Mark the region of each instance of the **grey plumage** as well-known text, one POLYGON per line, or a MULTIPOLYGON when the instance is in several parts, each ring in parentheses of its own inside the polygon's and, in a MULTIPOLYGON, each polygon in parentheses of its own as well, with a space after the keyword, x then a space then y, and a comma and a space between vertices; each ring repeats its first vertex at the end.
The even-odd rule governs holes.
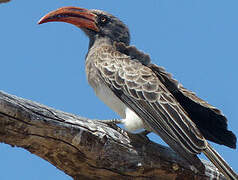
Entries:
MULTIPOLYGON (((156 133, 178 153, 199 170, 203 170, 203 166, 199 159, 194 155, 206 148, 206 141, 200 133, 193 122, 189 119, 184 111, 171 94, 159 80, 155 74, 147 67, 136 61, 132 61, 130 57, 120 53, 111 46, 105 44, 100 46, 94 53, 88 55, 87 62, 92 60, 93 64, 89 66, 95 70, 91 69, 91 73, 97 72, 93 77, 90 73, 88 74, 89 82, 93 87, 95 80, 100 84, 104 84, 111 89, 111 90, 117 97, 119 101, 132 109, 144 122, 147 129, 156 133), (176 118, 176 122, 172 119, 176 118)), ((97 89, 97 85, 93 88, 97 89)))
MULTIPOLYGON (((111 90, 118 99, 117 102, 122 101, 125 105, 131 109, 143 120, 145 124, 144 126, 147 130, 152 131, 159 135, 168 145, 193 166, 195 166, 197 170, 203 172, 204 168, 202 164, 196 155, 202 152, 218 167, 221 172, 231 172, 227 176, 232 179, 236 179, 237 176, 227 164, 220 156, 207 142, 194 123, 189 117, 187 113, 150 68, 143 65, 137 60, 132 61, 130 57, 115 50, 113 46, 106 44, 101 44, 93 53, 88 56, 87 61, 93 62, 91 71, 97 73, 93 78, 89 78, 89 82, 97 80, 99 84, 103 84, 111 90), (221 163, 226 165, 220 165, 221 163)), ((204 104, 212 108, 214 107, 204 101, 204 104)), ((107 98, 110 97, 109 93, 107 98)))
POLYGON ((80 8, 70 7, 62 8, 51 13, 40 20, 40 24, 51 20, 55 18, 55 21, 62 21, 74 24, 81 28, 88 36, 90 40, 88 53, 86 57, 86 72, 89 84, 93 87, 97 96, 123 118, 121 121, 128 128, 132 130, 142 128, 155 132, 176 152, 199 171, 204 172, 204 166, 196 155, 203 152, 220 171, 229 179, 237 179, 237 175, 214 149, 208 143, 206 139, 225 145, 232 148, 236 148, 236 137, 232 132, 227 130, 227 121, 224 115, 217 109, 198 97, 192 92, 184 88, 168 73, 162 68, 151 63, 149 56, 138 50, 133 46, 129 46, 130 40, 130 36, 128 28, 117 18, 105 12, 98 10, 88 10, 80 8), (73 20, 71 18, 79 18, 73 20))
POLYGON ((126 54, 131 57, 132 60, 135 59, 150 68, 157 76, 161 82, 169 91, 184 109, 187 113, 190 118, 196 125, 206 139, 222 145, 225 145, 232 148, 236 148, 236 137, 231 131, 227 130, 227 120, 220 110, 213 106, 209 104, 205 101, 196 96, 194 92, 190 91, 182 86, 178 81, 173 78, 171 74, 165 71, 165 69, 156 65, 151 63, 150 56, 139 50, 134 46, 127 46, 123 43, 117 43, 117 42, 113 44, 119 52, 126 54))
POLYGON ((133 61, 134 59, 147 66, 147 65, 151 64, 151 60, 149 55, 139 50, 134 46, 126 46, 124 43, 120 42, 114 42, 113 47, 114 45, 115 49, 123 54, 125 54, 129 56, 133 61))

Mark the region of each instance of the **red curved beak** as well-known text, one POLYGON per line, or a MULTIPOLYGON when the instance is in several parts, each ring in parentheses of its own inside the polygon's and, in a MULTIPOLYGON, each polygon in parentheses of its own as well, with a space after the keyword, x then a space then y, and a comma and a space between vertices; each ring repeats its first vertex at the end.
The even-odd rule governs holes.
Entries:
POLYGON ((99 30, 96 24, 96 20, 97 16, 87 9, 75 7, 64 7, 60 8, 47 14, 39 20, 38 24, 43 24, 43 23, 59 21, 60 22, 66 22, 75 25, 80 28, 87 28, 98 32, 99 30))

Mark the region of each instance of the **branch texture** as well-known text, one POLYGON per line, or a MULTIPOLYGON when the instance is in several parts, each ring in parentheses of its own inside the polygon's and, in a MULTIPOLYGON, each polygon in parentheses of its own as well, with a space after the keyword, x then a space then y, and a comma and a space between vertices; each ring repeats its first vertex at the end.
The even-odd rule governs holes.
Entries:
POLYGON ((126 132, 116 126, 110 126, 103 123, 53 109, 40 104, 1 92, 0 93, 0 142, 23 148, 40 157, 48 161, 56 167, 75 179, 142 179, 189 180, 224 179, 224 177, 218 172, 214 166, 209 163, 205 162, 206 170, 206 174, 196 174, 189 165, 169 148, 157 144, 144 137, 126 132))

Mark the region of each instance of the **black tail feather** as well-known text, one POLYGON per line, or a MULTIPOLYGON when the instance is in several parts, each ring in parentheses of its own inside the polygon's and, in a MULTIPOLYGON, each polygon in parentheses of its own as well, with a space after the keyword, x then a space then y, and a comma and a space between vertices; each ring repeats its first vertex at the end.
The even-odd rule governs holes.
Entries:
POLYGON ((226 162, 210 145, 209 143, 206 150, 204 150, 204 153, 207 157, 218 169, 228 180, 238 180, 238 176, 226 162))

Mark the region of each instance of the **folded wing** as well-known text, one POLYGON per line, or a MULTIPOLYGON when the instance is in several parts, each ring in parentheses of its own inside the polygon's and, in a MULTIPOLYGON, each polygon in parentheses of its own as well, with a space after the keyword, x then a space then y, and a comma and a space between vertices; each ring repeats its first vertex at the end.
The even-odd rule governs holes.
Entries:
POLYGON ((127 46, 123 43, 114 43, 115 48, 122 53, 129 55, 131 59, 135 59, 147 66, 155 73, 161 82, 170 92, 187 113, 191 120, 195 123, 197 127, 206 139, 214 142, 219 144, 227 146, 231 148, 236 148, 236 137, 232 131, 227 130, 227 120, 220 110, 213 106, 209 104, 205 101, 196 96, 194 92, 188 90, 181 85, 178 81, 173 78, 171 74, 165 71, 165 69, 154 64, 152 64, 149 55, 139 50, 134 46, 127 46))
POLYGON ((114 93, 118 98, 138 115, 144 122, 147 129, 152 131, 159 135, 172 149, 178 153, 191 164, 196 166, 199 170, 203 169, 203 165, 196 156, 196 154, 202 152, 206 147, 207 143, 205 139, 197 128, 193 121, 189 117, 186 112, 160 80, 154 72, 149 68, 136 61, 132 61, 130 57, 115 50, 115 48, 103 46, 95 53, 95 65, 100 75, 100 77, 103 81, 114 93))

